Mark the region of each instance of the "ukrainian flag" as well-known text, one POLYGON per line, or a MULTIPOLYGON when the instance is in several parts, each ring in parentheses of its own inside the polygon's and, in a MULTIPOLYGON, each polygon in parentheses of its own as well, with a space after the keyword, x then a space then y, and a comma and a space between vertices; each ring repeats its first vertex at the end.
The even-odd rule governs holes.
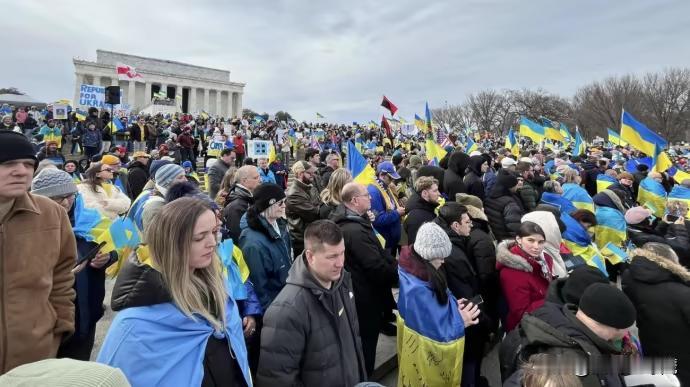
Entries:
POLYGON ((426 156, 430 163, 430 164, 438 166, 441 160, 446 156, 447 152, 437 143, 432 139, 434 138, 428 137, 425 143, 426 151, 426 156))
POLYGON ((76 109, 75 114, 76 117, 78 121, 84 121, 88 113, 80 109, 76 109))
POLYGON ((562 222, 566 225, 566 231, 563 232, 563 239, 566 246, 575 256, 579 256, 584 259, 587 264, 602 271, 603 274, 608 277, 608 275, 602 255, 597 246, 593 244, 590 236, 587 230, 576 220, 569 215, 562 213, 561 218, 562 222))
POLYGON ((471 139, 469 139, 465 150, 465 153, 469 154, 470 153, 474 151, 478 150, 478 145, 471 139))
POLYGON ((564 198, 570 200, 577 209, 585 209, 590 211, 594 213, 594 204, 592 199, 589 195, 585 189, 576 184, 571 183, 567 183, 562 186, 564 192, 562 195, 564 198))
MULTIPOLYGON (((668 196, 668 200, 675 200, 682 201, 688 204, 689 209, 690 207, 690 188, 685 187, 680 185, 675 185, 672 189, 668 196)), ((685 216, 690 218, 690 209, 685 216)))
POLYGON ((399 315, 397 321, 398 386, 460 386, 464 351, 464 324, 459 312, 456 299, 448 291, 448 302, 442 305, 438 303, 429 284, 399 268, 399 276, 400 282, 398 304, 399 315))
POLYGON ((609 187, 610 185, 618 183, 618 181, 614 178, 605 174, 598 174, 596 180, 597 193, 601 192, 609 187))
POLYGON ((657 149, 663 149, 667 147, 667 142, 657 134, 638 121, 630 114, 623 110, 621 124, 621 139, 627 142, 636 149, 650 156, 655 156, 657 153, 657 149))
POLYGON ((317 119, 321 119, 325 118, 324 116, 317 112, 316 113, 316 117, 317 119))
POLYGON ((240 248, 234 244, 232 239, 226 239, 218 245, 216 252, 222 264, 224 273, 226 278, 226 285, 232 298, 236 300, 244 300, 248 297, 245 285, 250 273, 250 271, 243 257, 243 254, 240 248))
POLYGON ((525 117, 521 117, 520 122, 519 131, 519 135, 528 137, 534 141, 534 142, 538 143, 546 138, 545 129, 540 125, 530 120, 525 117))
POLYGON ((425 123, 426 129, 430 134, 432 131, 432 118, 428 103, 429 102, 426 102, 425 109, 425 114, 426 121, 425 123))
POLYGON ((519 154, 519 146, 516 139, 515 134, 512 128, 510 128, 508 134, 506 138, 505 147, 505 148, 509 149, 513 155, 518 156, 519 154))
POLYGON ((646 208, 654 207, 654 216, 661 218, 664 214, 664 210, 666 206, 666 200, 667 194, 662 184, 649 177, 647 177, 640 182, 638 193, 637 200, 643 207, 648 203, 652 205, 646 208))
POLYGON ((578 156, 582 155, 586 153, 586 144, 581 135, 579 131, 580 130, 576 130, 576 138, 574 147, 573 151, 573 155, 578 156))
POLYGON ((569 130, 565 124, 561 123, 560 124, 560 132, 563 136, 565 139, 567 143, 569 143, 573 141, 573 138, 569 130))
POLYGON ((124 131, 124 125, 119 118, 115 116, 111 119, 113 120, 107 124, 107 127, 110 128, 112 134, 113 133, 124 131))
POLYGON ((612 244, 613 243, 608 243, 602 250, 603 253, 608 256, 613 256, 615 261, 620 262, 628 262, 629 258, 628 254, 621 248, 612 244))
POLYGON ((269 147, 268 162, 269 164, 276 160, 276 150, 274 145, 272 141, 271 142, 269 147))
POLYGON ((547 192, 543 192, 540 202, 541 203, 547 204, 552 206, 558 208, 561 213, 569 214, 577 210, 577 209, 569 200, 564 198, 559 194, 547 192))
POLYGON ((666 152, 661 150, 658 146, 656 150, 655 155, 653 162, 654 167, 654 171, 659 172, 664 172, 673 166, 673 164, 670 158, 666 152))
POLYGON ((595 214, 596 215, 597 225, 595 228, 596 244, 607 260, 613 264, 623 262, 615 254, 607 253, 602 250, 609 242, 615 246, 624 246, 627 236, 626 232, 627 226, 624 216, 620 211, 607 207, 598 207, 595 214))
POLYGON ((134 222, 130 218, 124 217, 120 217, 111 222, 107 231, 101 234, 95 241, 99 243, 105 242, 105 244, 100 251, 107 252, 117 250, 121 250, 129 248, 136 248, 141 242, 140 234, 138 229, 134 222))
POLYGON ((92 242, 99 238, 104 232, 108 231, 111 223, 111 220, 100 213, 97 209, 85 207, 83 198, 81 194, 77 194, 74 206, 74 224, 73 229, 75 236, 82 238, 88 242, 92 242))
POLYGON ((423 119, 416 114, 415 115, 414 124, 419 130, 423 132, 426 131, 426 125, 424 119, 423 119))
POLYGON ((561 133, 559 129, 556 129, 551 121, 545 117, 541 117, 543 125, 545 136, 548 139, 554 140, 556 141, 565 142, 565 138, 561 133))
POLYGON ((668 175, 672 177, 675 181, 675 182, 680 184, 681 183, 685 180, 690 179, 690 174, 681 170, 674 166, 667 171, 668 175))
POLYGON ((352 141, 348 141, 347 156, 347 163, 346 167, 351 173, 354 181, 363 185, 376 184, 376 174, 374 170, 371 166, 358 150, 352 141))
POLYGON ((614 145, 626 146, 628 143, 622 140, 619 134, 614 131, 610 129, 607 129, 608 135, 608 142, 609 142, 614 145))

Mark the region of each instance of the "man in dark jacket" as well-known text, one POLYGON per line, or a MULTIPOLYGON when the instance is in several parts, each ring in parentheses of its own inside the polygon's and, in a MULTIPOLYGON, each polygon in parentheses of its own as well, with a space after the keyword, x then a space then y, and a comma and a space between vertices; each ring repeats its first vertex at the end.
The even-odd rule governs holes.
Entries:
POLYGON ((463 182, 465 171, 469 163, 470 158, 465 152, 458 151, 451 154, 448 160, 448 170, 447 168, 444 174, 443 184, 443 190, 449 198, 455 198, 456 193, 466 193, 467 191, 465 184, 463 182))
POLYGON ((266 312, 261 340, 261 354, 256 386, 337 386, 350 387, 367 379, 359 332, 357 313, 350 275, 344 268, 346 250, 341 230, 331 220, 319 220, 310 224, 305 231, 305 253, 297 258, 290 269, 286 284, 266 312))
POLYGON ((137 198, 143 189, 149 179, 149 175, 148 164, 150 156, 142 151, 136 151, 132 156, 133 160, 127 168, 128 172, 127 187, 127 194, 133 201, 137 198))
POLYGON ((611 185, 608 189, 617 189, 623 192, 624 196, 622 199, 624 207, 627 209, 637 206, 636 196, 637 198, 636 192, 633 187, 634 179, 633 175, 627 172, 622 172, 617 176, 618 182, 611 185))
POLYGON ((260 177, 257 168, 250 166, 243 166, 237 170, 236 177, 236 183, 231 189, 226 198, 226 205, 223 211, 223 221, 225 228, 225 232, 224 239, 230 238, 234 241, 238 241, 241 233, 240 222, 242 217, 253 202, 253 191, 260 183, 260 177))
POLYGON ((608 278, 597 268, 587 265, 581 265, 574 268, 568 277, 556 279, 549 284, 546 301, 561 305, 570 304, 579 305, 580 298, 585 290, 593 283, 598 283, 609 284, 608 278))
POLYGON ((370 219, 364 217, 370 207, 370 199, 369 194, 365 186, 354 182, 344 185, 341 195, 342 204, 338 206, 331 215, 331 219, 340 227, 343 233, 345 244, 345 268, 350 274, 351 272, 363 351, 368 376, 373 372, 379 332, 384 322, 383 318, 384 312, 388 309, 387 296, 398 282, 397 262, 383 247, 375 232, 370 219))
POLYGON ((535 209, 539 200, 539 193, 536 187, 533 183, 534 175, 534 170, 532 165, 533 164, 521 161, 516 166, 516 171, 520 176, 523 183, 517 192, 526 212, 530 212, 535 209))
MULTIPOLYGON (((602 364, 601 356, 620 355, 620 351, 611 342, 623 337, 635 322, 636 311, 632 303, 625 294, 614 286, 607 284, 596 283, 589 286, 582 295, 579 306, 571 304, 559 305, 555 303, 547 302, 540 308, 530 314, 525 315, 517 328, 510 332, 502 342, 499 355, 503 380, 517 376, 516 369, 533 354, 542 353, 552 356, 562 356, 561 359, 567 358, 574 363, 576 359, 589 363, 590 367, 602 364)), ((609 372, 601 374, 589 373, 580 379, 584 385, 624 386, 620 376, 609 372), (604 380, 606 384, 601 384, 600 379, 604 380)))
POLYGON ((326 158, 326 166, 320 170, 321 183, 321 187, 327 187, 331 175, 336 169, 340 168, 341 164, 340 156, 336 153, 330 153, 326 158))
MULTIPOLYGON (((489 165, 484 155, 476 155, 470 157, 466 175, 464 177, 463 181, 468 194, 478 197, 479 199, 483 201, 485 197, 485 187, 482 178, 485 172, 489 169, 489 165)), ((451 201, 455 199, 455 197, 450 197, 451 201)))
POLYGON ((317 191, 313 183, 317 179, 315 167, 306 161, 297 161, 292 168, 294 178, 286 193, 287 197, 286 204, 286 213, 288 221, 289 229, 293 244, 293 253, 295 257, 301 254, 304 247, 303 239, 304 231, 308 224, 319 219, 319 207, 321 202, 317 191))
POLYGON ((500 173, 491 193, 485 204, 485 212, 492 230, 497 240, 500 241, 513 238, 519 229, 522 217, 525 213, 521 200, 515 195, 518 188, 518 181, 516 177, 511 174, 505 173, 500 173))
POLYGON ((413 244, 416 238, 416 234, 422 224, 433 220, 436 216, 435 211, 438 206, 438 201, 440 194, 438 187, 438 181, 432 177, 422 176, 417 179, 414 184, 415 191, 406 203, 405 210, 407 214, 403 226, 408 236, 408 244, 413 244))
POLYGON ((606 167, 601 168, 597 162, 596 157, 590 157, 583 165, 584 173, 585 175, 583 180, 584 182, 584 186, 586 190, 590 196, 594 196, 597 192, 597 186, 596 181, 599 174, 605 173, 606 167))
POLYGON ((214 201, 218 192, 223 178, 229 167, 235 165, 236 153, 232 150, 228 149, 224 149, 220 152, 220 156, 216 161, 208 170, 207 177, 209 180, 209 190, 208 194, 214 201))

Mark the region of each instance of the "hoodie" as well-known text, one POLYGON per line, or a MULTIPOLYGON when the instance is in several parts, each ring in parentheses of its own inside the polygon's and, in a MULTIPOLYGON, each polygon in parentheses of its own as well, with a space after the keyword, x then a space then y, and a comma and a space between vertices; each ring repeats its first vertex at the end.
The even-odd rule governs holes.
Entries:
POLYGON ((546 239, 544 250, 547 254, 553 258, 554 262, 553 271, 555 276, 559 278, 567 277, 567 270, 563 259, 560 255, 562 238, 560 229, 556 219, 553 213, 545 211, 534 211, 524 215, 521 222, 530 221, 539 225, 545 233, 546 239))
POLYGON ((456 193, 467 193, 467 189, 463 181, 466 169, 469 163, 470 157, 463 152, 455 152, 450 155, 448 162, 448 168, 444 173, 444 178, 443 185, 445 194, 450 198, 455 198, 456 193))
POLYGON ((469 164, 467 168, 467 173, 464 177, 463 181, 467 189, 467 193, 479 197, 483 202, 485 197, 485 187, 482 178, 483 174, 480 167, 486 162, 484 155, 477 155, 469 157, 469 164))

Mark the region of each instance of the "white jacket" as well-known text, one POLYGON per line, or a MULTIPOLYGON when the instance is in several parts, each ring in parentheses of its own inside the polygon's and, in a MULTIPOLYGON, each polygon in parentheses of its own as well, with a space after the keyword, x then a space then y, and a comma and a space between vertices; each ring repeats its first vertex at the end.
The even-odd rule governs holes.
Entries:
POLYGON ((77 185, 79 191, 82 195, 86 207, 91 208, 95 208, 99 210, 106 216, 111 219, 115 219, 121 214, 127 212, 132 201, 114 185, 107 183, 108 190, 98 186, 95 193, 87 183, 81 183, 77 185), (105 206, 101 203, 103 201, 107 202, 105 206))
POLYGON ((536 223, 541 227, 545 234, 545 238, 544 251, 553 258, 553 273, 559 278, 564 278, 568 276, 565 264, 560 254, 560 246, 562 238, 558 224, 554 214, 547 211, 534 211, 524 215, 521 220, 522 222, 529 221, 536 223))

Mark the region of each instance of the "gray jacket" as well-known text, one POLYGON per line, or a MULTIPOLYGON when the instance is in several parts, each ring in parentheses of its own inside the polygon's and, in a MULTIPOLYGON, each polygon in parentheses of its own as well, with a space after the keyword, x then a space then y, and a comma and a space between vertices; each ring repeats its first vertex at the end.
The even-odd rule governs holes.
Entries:
POLYGON ((327 289, 320 285, 310 272, 302 256, 298 256, 289 272, 286 284, 264 315, 264 324, 261 336, 261 354, 257 377, 257 386, 345 386, 350 387, 366 379, 358 322, 349 273, 343 269, 340 279, 327 289))
POLYGON ((225 174, 229 168, 229 166, 219 158, 216 162, 211 165, 208 170, 207 177, 209 180, 209 195, 214 201, 218 192, 223 178, 225 174))

